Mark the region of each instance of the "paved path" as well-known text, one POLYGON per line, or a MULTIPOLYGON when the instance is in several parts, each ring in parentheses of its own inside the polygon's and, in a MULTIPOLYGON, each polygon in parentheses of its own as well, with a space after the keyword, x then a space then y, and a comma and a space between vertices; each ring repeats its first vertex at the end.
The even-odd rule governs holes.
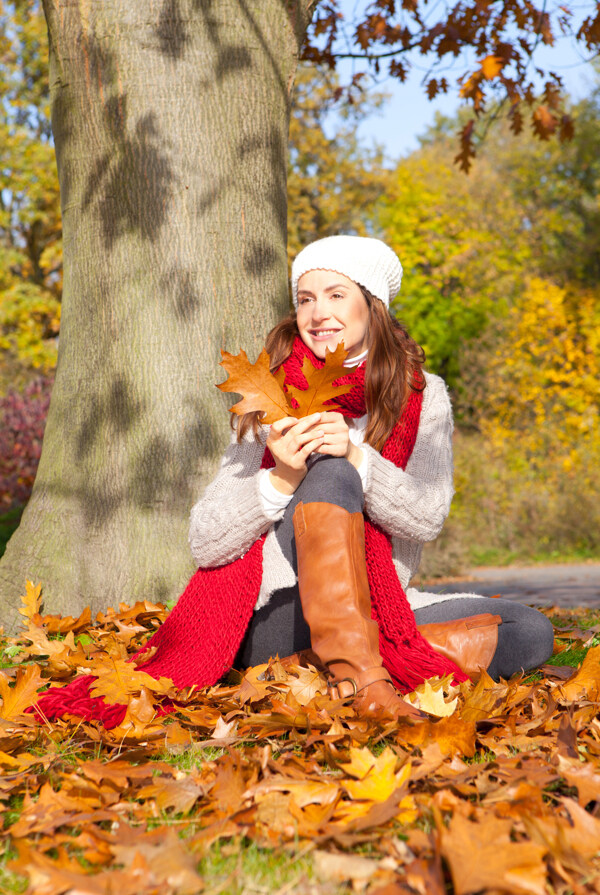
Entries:
POLYGON ((486 596, 498 594, 505 598, 515 600, 525 604, 541 606, 553 605, 572 607, 600 608, 600 563, 584 564, 536 566, 532 567, 490 567, 473 569, 466 578, 437 585, 424 584, 423 589, 438 593, 474 592, 486 596))

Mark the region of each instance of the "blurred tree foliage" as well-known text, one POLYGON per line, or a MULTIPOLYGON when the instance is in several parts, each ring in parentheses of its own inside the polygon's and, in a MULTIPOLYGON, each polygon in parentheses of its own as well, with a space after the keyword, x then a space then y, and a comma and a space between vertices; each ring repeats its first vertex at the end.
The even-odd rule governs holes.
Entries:
POLYGON ((573 282, 566 288, 537 277, 531 277, 524 292, 509 311, 505 338, 491 357, 488 370, 488 387, 490 398, 481 419, 482 431, 499 451, 510 456, 514 467, 531 464, 558 475, 575 470, 584 474, 593 454, 600 460, 600 290, 578 288, 573 282))
POLYGON ((62 241, 59 190, 49 116, 48 59, 46 26, 41 4, 35 0, 0 1, 0 199, 0 393, 4 393, 9 385, 23 386, 41 372, 48 373, 56 363, 56 338, 59 329, 62 282, 62 241))
POLYGON ((429 368, 444 375, 453 389, 460 431, 456 441, 456 494, 449 520, 440 539, 424 553, 425 574, 459 573, 467 564, 598 555, 600 519, 596 496, 600 488, 600 133, 600 88, 570 110, 576 123, 574 137, 570 142, 540 141, 531 133, 511 134, 505 122, 497 121, 489 128, 484 147, 467 178, 457 173, 454 163, 454 135, 461 120, 438 119, 422 140, 421 148, 397 165, 392 186, 380 208, 381 231, 403 260, 405 275, 396 311, 427 350, 429 368))
MULTIPOLYGON (((459 416, 465 424, 495 414, 498 383, 495 358, 525 351, 525 336, 517 336, 520 316, 526 313, 531 296, 540 296, 541 280, 547 284, 547 304, 537 302, 537 328, 528 328, 528 337, 544 339, 544 329, 554 329, 555 286, 566 291, 561 307, 566 326, 580 328, 581 302, 586 308, 586 319, 594 319, 600 299, 600 257, 597 250, 600 239, 600 89, 571 110, 576 123, 575 136, 570 142, 540 141, 530 132, 515 137, 501 120, 492 126, 486 138, 486 147, 467 178, 458 174, 453 164, 455 121, 440 117, 422 140, 422 147, 397 165, 392 188, 381 205, 380 222, 385 237, 403 259, 405 275, 396 310, 427 351, 430 368, 444 376, 456 393, 459 416)), ((554 368, 568 361, 545 353, 536 362, 554 368)))
POLYGON ((384 167, 382 150, 377 147, 370 149, 361 144, 356 135, 356 126, 380 106, 385 98, 382 94, 366 93, 356 89, 352 94, 352 103, 339 104, 339 80, 334 73, 305 63, 299 67, 296 78, 289 137, 288 188, 288 258, 290 262, 304 245, 316 239, 345 232, 367 235, 372 226, 375 202, 380 199, 390 182, 390 170, 384 167))

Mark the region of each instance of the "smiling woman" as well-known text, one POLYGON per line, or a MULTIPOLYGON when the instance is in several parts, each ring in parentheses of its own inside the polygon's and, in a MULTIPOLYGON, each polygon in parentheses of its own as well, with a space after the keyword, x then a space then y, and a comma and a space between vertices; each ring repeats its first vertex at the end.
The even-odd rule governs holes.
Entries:
POLYGON ((191 512, 191 549, 200 568, 221 567, 256 549, 260 554, 260 574, 252 613, 233 663, 243 667, 311 648, 311 657, 325 668, 335 695, 350 699, 363 715, 382 710, 395 716, 413 713, 394 688, 407 692, 428 677, 451 673, 457 681, 486 669, 494 676, 504 676, 543 663, 553 651, 552 627, 541 613, 501 600, 490 600, 474 594, 437 595, 418 592, 408 586, 418 567, 423 543, 437 536, 449 511, 453 490, 452 445, 452 412, 446 387, 440 378, 423 371, 424 353, 387 308, 401 286, 402 267, 395 253, 378 239, 336 235, 310 244, 299 253, 292 267, 292 294, 296 311, 273 328, 266 341, 272 371, 284 372, 286 387, 306 388, 302 367, 307 357, 318 368, 341 341, 347 350, 348 376, 338 380, 353 386, 329 411, 300 419, 291 416, 264 427, 258 410, 241 417, 217 477, 191 512))
MULTIPOLYGON (((453 496, 452 413, 446 386, 440 378, 423 371, 424 353, 387 308, 401 286, 402 268, 397 256, 378 239, 336 235, 311 244, 298 254, 292 269, 292 294, 296 310, 273 329, 265 342, 272 370, 290 397, 307 387, 306 363, 321 370, 328 350, 343 342, 350 352, 344 363, 347 373, 334 381, 349 388, 327 410, 299 419, 292 415, 265 426, 258 409, 239 418, 217 476, 191 511, 189 543, 199 567, 170 616, 142 650, 151 648, 151 657, 141 668, 154 677, 169 676, 178 687, 213 685, 228 668, 260 664, 277 655, 314 663, 327 675, 333 698, 349 701, 361 715, 411 716, 419 713, 401 697, 429 678, 450 675, 455 682, 477 676, 484 667, 492 677, 508 676, 543 663, 553 652, 552 624, 538 612, 514 603, 467 594, 441 595, 418 592, 408 586, 419 565, 423 544, 439 535, 453 496)), ((44 711, 52 717, 56 708, 45 702, 44 711)))

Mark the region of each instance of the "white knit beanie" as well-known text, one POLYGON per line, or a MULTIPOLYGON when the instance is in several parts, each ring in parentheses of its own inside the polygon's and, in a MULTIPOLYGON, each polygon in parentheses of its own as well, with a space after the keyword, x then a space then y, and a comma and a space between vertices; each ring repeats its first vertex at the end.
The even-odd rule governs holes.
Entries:
POLYGON ((291 279, 294 307, 298 305, 297 297, 298 281, 303 274, 314 269, 337 271, 363 287, 389 307, 389 302, 399 293, 402 276, 402 266, 396 254, 381 240, 365 237, 339 235, 324 238, 311 243, 301 250, 293 262, 291 279))

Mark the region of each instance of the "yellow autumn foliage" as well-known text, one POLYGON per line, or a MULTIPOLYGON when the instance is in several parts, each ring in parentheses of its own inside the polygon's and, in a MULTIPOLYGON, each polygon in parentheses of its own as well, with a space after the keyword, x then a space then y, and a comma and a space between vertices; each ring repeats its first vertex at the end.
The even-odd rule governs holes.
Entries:
POLYGON ((508 313, 504 338, 490 359, 488 390, 490 404, 481 422, 481 429, 496 450, 515 462, 541 464, 560 473, 575 471, 593 456, 600 457, 600 295, 592 290, 568 290, 541 278, 531 278, 521 298, 508 313))

